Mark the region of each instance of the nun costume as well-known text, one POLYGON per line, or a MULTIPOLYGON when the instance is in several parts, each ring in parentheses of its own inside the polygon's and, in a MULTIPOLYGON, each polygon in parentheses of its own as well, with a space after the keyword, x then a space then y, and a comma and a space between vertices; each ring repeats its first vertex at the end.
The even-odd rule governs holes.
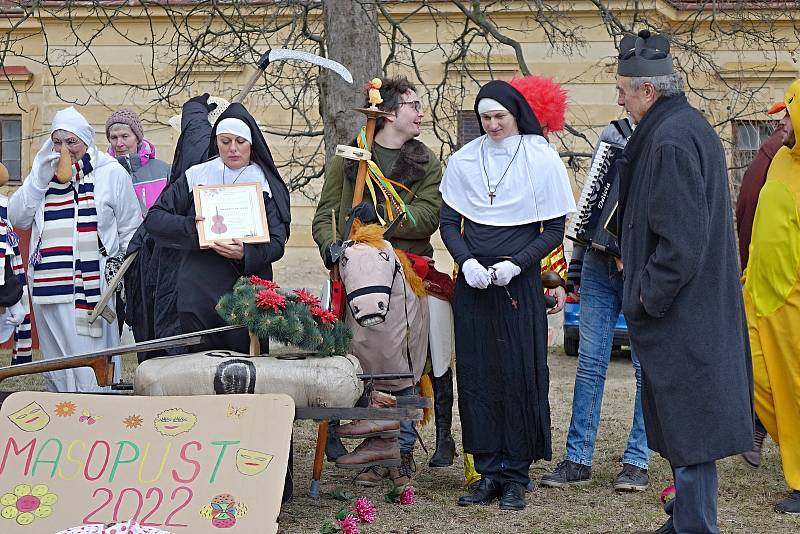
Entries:
MULTIPOLYGON (((188 333, 227 325, 215 309, 220 298, 232 289, 238 277, 256 275, 265 279, 273 279, 272 263, 283 257, 285 244, 289 236, 290 213, 289 191, 279 174, 265 140, 254 119, 241 104, 232 103, 219 118, 212 129, 208 161, 191 167, 163 191, 158 201, 149 211, 144 223, 146 229, 159 246, 185 251, 178 269, 177 292, 177 307, 182 331, 188 333), (238 244, 212 249, 200 249, 195 218, 196 214, 192 190, 197 185, 261 183, 270 236, 268 243, 238 244), (226 161, 227 154, 219 155, 218 137, 229 133, 225 138, 249 144, 249 161, 240 155, 226 161)), ((241 329, 208 336, 208 341, 197 350, 224 349, 247 353, 249 341, 247 330, 241 329)))
POLYGON ((450 157, 441 187, 443 199, 440 228, 443 241, 459 267, 453 302, 458 388, 464 450, 474 455, 475 468, 483 477, 468 495, 459 498, 459 505, 487 504, 499 497, 501 509, 520 510, 525 507, 524 491, 530 481, 528 473, 532 461, 551 458, 550 412, 548 399, 547 332, 546 309, 539 269, 540 261, 563 241, 566 214, 576 209, 566 170, 556 150, 545 139, 540 123, 526 99, 506 81, 491 81, 480 90, 474 107, 484 134, 466 145, 450 157))

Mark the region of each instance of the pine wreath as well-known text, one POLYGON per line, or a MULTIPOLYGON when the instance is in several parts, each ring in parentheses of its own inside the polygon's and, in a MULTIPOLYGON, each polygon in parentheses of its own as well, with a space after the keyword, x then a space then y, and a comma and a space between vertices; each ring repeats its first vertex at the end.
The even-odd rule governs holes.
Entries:
POLYGON ((337 354, 344 355, 351 338, 351 331, 342 321, 338 320, 333 312, 322 309, 318 298, 303 289, 292 290, 280 288, 275 282, 254 276, 240 278, 234 286, 232 291, 221 298, 216 308, 221 317, 229 324, 241 324, 261 338, 269 338, 326 356, 337 354))

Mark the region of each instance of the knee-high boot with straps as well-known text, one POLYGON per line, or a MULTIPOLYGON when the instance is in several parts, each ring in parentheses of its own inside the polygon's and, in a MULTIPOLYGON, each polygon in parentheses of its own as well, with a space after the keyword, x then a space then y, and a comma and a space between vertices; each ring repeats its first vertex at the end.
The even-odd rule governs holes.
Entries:
POLYGON ((436 431, 436 449, 429 462, 429 467, 447 467, 453 464, 454 456, 457 456, 455 443, 451 433, 454 397, 452 368, 450 368, 440 377, 435 377, 431 374, 434 396, 434 411, 436 431))

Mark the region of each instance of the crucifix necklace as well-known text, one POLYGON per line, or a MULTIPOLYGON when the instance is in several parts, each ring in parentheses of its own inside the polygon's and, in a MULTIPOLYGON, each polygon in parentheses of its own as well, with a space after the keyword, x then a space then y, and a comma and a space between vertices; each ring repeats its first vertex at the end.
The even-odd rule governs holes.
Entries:
POLYGON ((486 139, 485 137, 481 144, 481 162, 483 171, 486 178, 486 182, 490 204, 493 205, 493 199, 497 196, 496 192, 502 182, 509 171, 516 157, 520 150, 523 138, 520 134, 520 139, 517 147, 512 157, 505 170, 493 189, 490 184, 490 179, 485 165, 486 159, 484 152, 484 146, 486 139))

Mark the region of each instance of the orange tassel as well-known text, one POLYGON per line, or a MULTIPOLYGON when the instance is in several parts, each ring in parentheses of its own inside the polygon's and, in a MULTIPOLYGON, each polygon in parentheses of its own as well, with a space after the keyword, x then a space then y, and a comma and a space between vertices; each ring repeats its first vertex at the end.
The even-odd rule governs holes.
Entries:
MULTIPOLYGON (((420 381, 420 393, 422 397, 427 397, 433 400, 433 388, 431 380, 428 374, 422 374, 420 381)), ((424 426, 433 419, 433 411, 432 407, 427 407, 423 409, 423 417, 420 424, 424 426)))

